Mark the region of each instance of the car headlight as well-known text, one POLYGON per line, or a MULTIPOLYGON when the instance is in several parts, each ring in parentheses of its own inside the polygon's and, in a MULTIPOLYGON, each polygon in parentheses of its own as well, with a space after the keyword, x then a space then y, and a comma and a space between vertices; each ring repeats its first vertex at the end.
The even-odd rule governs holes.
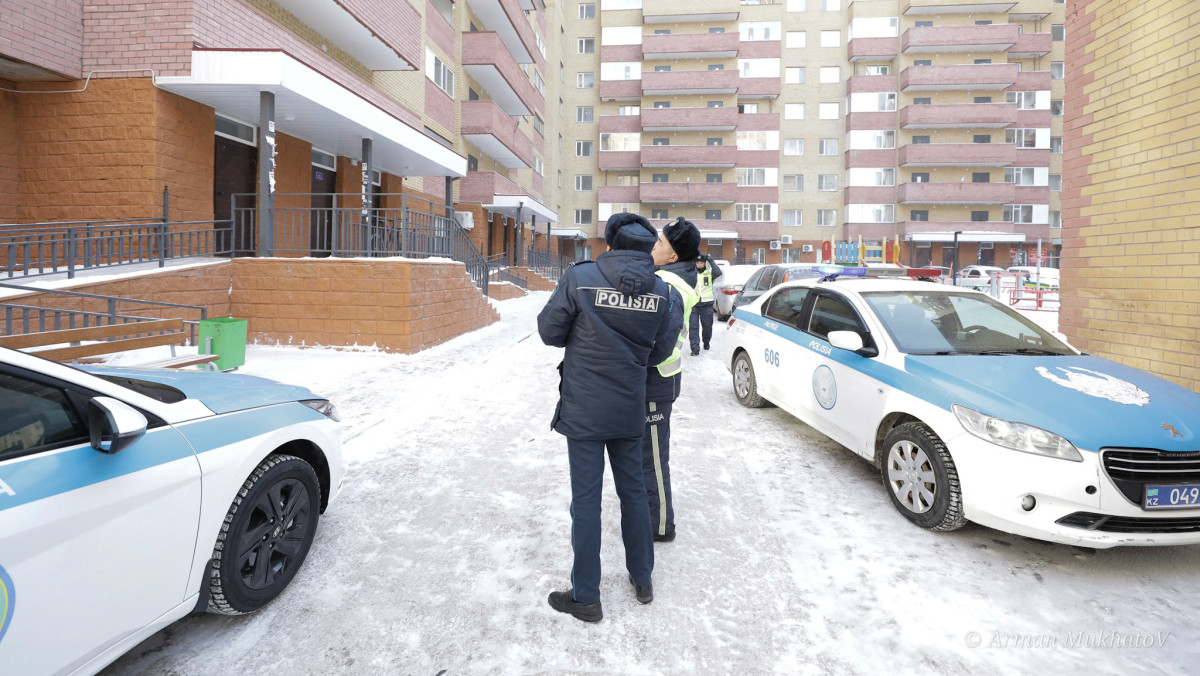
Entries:
POLYGON ((1058 435, 1036 427, 989 416, 968 408, 955 404, 952 408, 959 421, 968 432, 988 442, 1013 450, 1078 462, 1082 462, 1082 456, 1072 443, 1058 435))
POLYGON ((334 405, 331 401, 323 399, 312 399, 308 400, 300 400, 301 403, 326 416, 336 422, 340 422, 340 418, 334 405))

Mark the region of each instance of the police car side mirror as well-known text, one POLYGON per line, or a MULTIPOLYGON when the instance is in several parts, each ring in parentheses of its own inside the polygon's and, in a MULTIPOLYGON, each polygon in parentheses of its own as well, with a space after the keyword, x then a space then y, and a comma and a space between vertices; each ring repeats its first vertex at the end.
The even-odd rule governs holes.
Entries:
POLYGON ((850 331, 832 331, 828 333, 827 339, 833 347, 850 351, 865 357, 873 357, 878 355, 878 350, 873 347, 869 347, 865 346, 861 335, 856 332, 850 331))
POLYGON ((90 443, 93 448, 103 453, 114 454, 129 446, 145 434, 148 422, 143 414, 121 401, 108 397, 94 397, 88 401, 88 424, 90 443))

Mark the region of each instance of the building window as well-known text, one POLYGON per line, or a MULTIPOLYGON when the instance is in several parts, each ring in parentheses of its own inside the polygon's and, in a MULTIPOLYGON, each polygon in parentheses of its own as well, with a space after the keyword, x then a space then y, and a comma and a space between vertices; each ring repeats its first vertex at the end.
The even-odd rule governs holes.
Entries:
POLYGON ((824 120, 835 120, 839 118, 839 113, 840 107, 838 103, 819 103, 819 119, 824 120))
POLYGON ((595 72, 581 72, 577 74, 577 88, 594 88, 595 72))
POLYGON ((913 172, 910 177, 910 181, 914 183, 928 183, 930 180, 930 173, 926 172, 913 172))
POLYGON ((1016 129, 1006 129, 1006 143, 1013 143, 1019 148, 1037 148, 1037 142, 1036 135, 1037 129, 1029 128, 1020 128, 1016 129))
POLYGON ((990 183, 990 173, 986 172, 972 172, 972 183, 990 183))
POLYGON ((665 173, 656 173, 652 175, 652 183, 665 183, 669 182, 669 175, 665 173))
POLYGON ((799 192, 803 191, 803 175, 783 175, 783 190, 791 192, 799 192))
POLYGON ((932 103, 932 99, 929 97, 918 97, 913 99, 913 105, 929 105, 932 103))
POLYGON ((735 205, 736 220, 740 222, 765 222, 774 220, 772 215, 776 205, 769 203, 747 203, 735 205))
POLYGON ((819 83, 840 83, 840 66, 823 66, 820 68, 819 79, 819 83))
POLYGON ((590 122, 594 121, 594 107, 590 106, 577 106, 577 122, 590 122))
POLYGON ((588 225, 593 222, 591 209, 575 209, 575 218, 574 223, 577 225, 588 225))
POLYGON ((627 132, 623 133, 600 133, 600 151, 635 151, 640 150, 641 140, 641 134, 636 132, 627 132))
POLYGON ((544 123, 539 115, 534 115, 533 125, 536 132, 540 135, 544 137, 544 123))
POLYGON ((667 35, 671 34, 671 29, 655 29, 653 35, 667 35))
POLYGON ((706 137, 706 146, 723 146, 723 139, 719 137, 706 137))
POLYGON ((428 46, 426 49, 426 76, 440 88, 453 98, 454 94, 454 73, 447 64, 440 59, 428 46))
POLYGON ((971 211, 971 222, 986 222, 990 220, 990 215, 988 211, 971 211))
POLYGON ((754 114, 758 113, 758 103, 738 103, 738 110, 739 114, 754 114))
POLYGON ((576 157, 590 157, 593 153, 593 141, 587 140, 589 141, 577 141, 576 146, 576 157))
POLYGON ((671 66, 669 65, 654 65, 654 72, 671 72, 671 66))
POLYGON ((477 92, 472 88, 468 88, 468 100, 474 101, 479 100, 479 96, 477 92))
POLYGON ((578 7, 578 18, 584 20, 595 19, 596 7, 594 3, 581 3, 578 7))
POLYGON ((867 65, 864 70, 865 75, 871 76, 876 75, 881 75, 885 76, 890 74, 890 67, 885 65, 867 65))
POLYGON ((991 143, 991 134, 977 134, 973 136, 973 143, 978 144, 987 144, 991 143))
POLYGON ((838 155, 838 139, 820 139, 818 147, 818 155, 823 156, 834 156, 838 155))
POLYGON ((1003 218, 1004 222, 1011 222, 1017 224, 1033 224, 1033 205, 1004 205, 1003 218))
POLYGON ((837 174, 820 174, 818 177, 818 191, 836 191, 838 188, 837 174))
POLYGON ((706 183, 723 183, 723 175, 719 173, 707 173, 706 176, 706 183))
POLYGON ((1063 138, 1060 136, 1052 136, 1050 139, 1050 150, 1051 154, 1062 154, 1063 150, 1063 138))
POLYGON ((1062 116, 1064 111, 1063 104, 1063 100, 1059 99, 1052 99, 1050 103, 1050 110, 1052 116, 1062 116))
POLYGON ((707 108, 723 108, 723 101, 717 100, 715 101, 707 101, 707 108))
POLYGON ((870 223, 894 223, 894 205, 890 204, 847 204, 846 218, 849 222, 870 223))
POLYGON ((928 135, 914 135, 911 140, 911 143, 915 145, 924 144, 929 144, 931 141, 931 137, 928 135))
POLYGON ((479 165, 478 157, 469 154, 468 157, 468 166, 467 164, 468 171, 478 171, 479 165))
POLYGON ((791 12, 803 12, 807 11, 807 0, 786 0, 786 11, 791 12))
POLYGON ((1059 24, 1051 25, 1051 30, 1052 40, 1056 42, 1060 42, 1064 41, 1065 35, 1065 29, 1064 25, 1059 24))
POLYGON ((637 174, 625 174, 616 176, 616 186, 637 186, 639 183, 640 176, 637 174))
POLYGON ((1058 192, 1062 190, 1062 174, 1048 174, 1048 183, 1050 191, 1058 192))
POLYGON ((992 60, 989 58, 977 58, 972 62, 976 65, 987 65, 992 63, 992 60))
POLYGON ((801 103, 785 103, 784 119, 789 120, 803 120, 805 104, 801 103))
POLYGON ((710 71, 724 71, 724 64, 708 64, 707 69, 710 71))
POLYGON ((737 131, 737 145, 739 150, 778 150, 779 146, 779 131, 737 131))
POLYGON ((759 22, 743 22, 739 23, 739 33, 741 41, 779 41, 781 22, 775 21, 761 21, 759 22))
POLYGON ((914 22, 914 26, 918 28, 927 27, 933 27, 934 25, 933 20, 919 20, 914 22))
POLYGON ((929 210, 911 210, 910 213, 910 221, 925 222, 929 220, 929 210))
POLYGON ((980 104, 988 104, 992 103, 992 96, 975 96, 973 99, 973 103, 980 104))
POLYGON ((802 210, 798 209, 785 209, 783 212, 783 221, 782 225, 792 227, 799 227, 803 225, 802 220, 802 210))
POLYGON ((804 139, 784 139, 784 156, 802 156, 804 149, 804 139))
POLYGON ((722 218, 722 214, 721 210, 717 209, 709 209, 705 211, 705 216, 706 220, 718 220, 722 218))
POLYGON ((807 33, 804 31, 790 31, 785 34, 785 48, 806 48, 806 37, 807 33))
MULTIPOLYGON (((735 173, 738 186, 764 186, 768 185, 767 176, 767 169, 763 168, 736 168, 735 173)), ((774 181, 772 176, 772 182, 774 181)))
POLYGON ((670 145, 670 139, 665 137, 657 137, 652 139, 652 145, 657 146, 666 146, 670 145))
POLYGON ((636 105, 622 105, 618 107, 617 114, 620 116, 635 116, 640 115, 640 106, 636 105))
POLYGON ((533 168, 534 172, 540 176, 544 175, 544 164, 543 159, 535 154, 534 157, 534 163, 533 168))
POLYGON ((1050 68, 1052 79, 1063 79, 1065 74, 1065 66, 1064 62, 1059 61, 1057 62, 1051 62, 1050 68))
POLYGON ((1062 224, 1061 211, 1049 211, 1049 226, 1052 228, 1061 228, 1062 224))
POLYGON ((671 101, 656 101, 651 105, 656 109, 667 109, 671 107, 671 101))
POLYGON ((651 219, 669 219, 669 213, 667 209, 651 209, 651 219))
POLYGON ((785 84, 805 84, 806 80, 805 67, 789 67, 785 69, 785 84))
POLYGON ((818 220, 817 225, 820 227, 833 227, 837 225, 837 210, 833 209, 827 210, 823 209, 818 211, 818 220))
MULTIPOLYGON (((1038 91, 1011 91, 1006 93, 1006 101, 1009 103, 1016 103, 1019 110, 1034 110, 1039 109, 1038 96, 1038 91)), ((1046 107, 1044 98, 1042 108, 1046 107)))
POLYGON ((841 44, 840 39, 841 33, 837 30, 824 30, 820 32, 820 47, 840 47, 841 44))
POLYGON ((711 34, 721 34, 725 32, 724 27, 710 27, 707 31, 711 34))
POLYGON ((593 175, 575 175, 575 187, 576 191, 589 191, 593 190, 593 175))
POLYGON ((577 48, 579 54, 595 54, 595 38, 593 37, 578 38, 577 48))
POLYGON ((932 66, 932 60, 928 59, 916 59, 913 63, 914 66, 932 66))

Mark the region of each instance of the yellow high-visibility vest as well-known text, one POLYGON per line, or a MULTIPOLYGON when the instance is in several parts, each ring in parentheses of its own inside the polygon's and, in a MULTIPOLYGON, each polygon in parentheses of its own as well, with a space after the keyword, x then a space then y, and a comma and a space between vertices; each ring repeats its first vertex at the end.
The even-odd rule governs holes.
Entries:
POLYGON ((682 354, 684 345, 688 339, 689 323, 691 311, 700 298, 695 289, 686 283, 680 276, 675 273, 664 270, 658 270, 655 274, 660 278, 679 292, 683 300, 684 310, 683 325, 672 353, 666 360, 656 366, 660 375, 665 378, 680 373, 682 369, 682 354))
POLYGON ((705 270, 697 272, 697 291, 699 295, 699 302, 706 303, 710 303, 714 301, 714 294, 712 284, 712 266, 707 264, 705 270))

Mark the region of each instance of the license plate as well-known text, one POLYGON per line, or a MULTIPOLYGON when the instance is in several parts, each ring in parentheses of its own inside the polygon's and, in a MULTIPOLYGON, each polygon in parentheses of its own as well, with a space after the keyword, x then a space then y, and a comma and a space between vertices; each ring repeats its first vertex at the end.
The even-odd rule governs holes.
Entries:
POLYGON ((1200 484, 1177 484, 1173 485, 1146 485, 1143 506, 1146 510, 1161 509, 1184 508, 1200 507, 1200 484))

